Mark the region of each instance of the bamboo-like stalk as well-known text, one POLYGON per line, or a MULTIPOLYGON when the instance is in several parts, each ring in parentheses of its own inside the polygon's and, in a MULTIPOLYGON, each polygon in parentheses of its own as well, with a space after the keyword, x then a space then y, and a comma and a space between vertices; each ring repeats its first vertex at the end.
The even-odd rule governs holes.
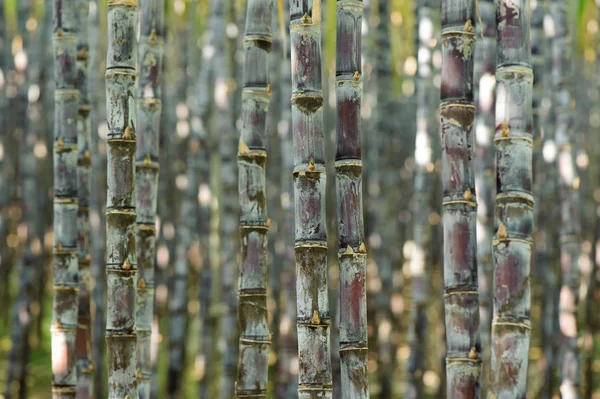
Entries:
POLYGON ((283 397, 293 399, 298 397, 297 387, 298 383, 297 372, 294 372, 292 365, 298 362, 298 351, 296 317, 296 297, 294 251, 294 225, 293 198, 293 183, 289 176, 289 171, 293 171, 294 159, 288 155, 293 152, 291 110, 292 84, 291 71, 291 49, 289 43, 289 1, 284 1, 283 8, 278 12, 283 14, 284 22, 283 29, 286 33, 282 43, 284 57, 280 64, 281 72, 280 83, 281 117, 278 127, 281 157, 281 169, 280 196, 283 215, 281 233, 284 246, 283 263, 281 273, 281 280, 282 290, 281 301, 283 307, 280 328, 280 348, 279 386, 275 388, 277 397, 283 397))
POLYGON ((164 0, 142 1, 139 14, 140 22, 140 31, 138 52, 139 66, 139 74, 136 93, 136 110, 138 137, 135 159, 136 178, 136 220, 137 226, 136 247, 139 272, 137 280, 137 296, 136 319, 138 383, 139 398, 150 398, 152 373, 151 356, 151 340, 155 281, 154 277, 156 246, 156 225, 159 167, 159 149, 160 123, 162 106, 161 91, 161 82, 163 62, 164 34, 164 0))
MULTIPOLYGON (((238 164, 240 216, 241 259, 238 290, 240 334, 239 345, 239 359, 236 388, 236 397, 266 397, 268 374, 268 363, 271 341, 268 323, 266 304, 267 272, 267 235, 269 224, 267 217, 266 184, 267 136, 266 132, 267 112, 270 99, 270 87, 268 77, 268 58, 272 43, 271 28, 273 5, 273 0, 249 0, 247 4, 246 27, 244 42, 244 68, 241 113, 241 128, 238 152, 238 164)), ((220 90, 218 76, 216 90, 220 90)))
POLYGON ((441 13, 442 27, 442 79, 440 112, 441 122, 442 160, 444 262, 444 290, 446 337, 446 393, 449 398, 466 397, 478 398, 480 394, 479 382, 481 365, 480 353, 478 285, 476 254, 476 204, 473 165, 472 129, 475 111, 473 100, 473 54, 475 39, 476 6, 474 0, 443 0, 441 13))
POLYGON ((328 298, 327 267, 326 196, 326 176, 323 127, 323 96, 321 70, 321 0, 306 1, 290 3, 290 36, 292 71, 292 118, 294 170, 293 174, 295 206, 295 240, 298 344, 299 362, 298 394, 300 399, 317 397, 332 398, 332 380, 330 342, 330 329, 331 321, 328 298))
POLYGON ((496 35, 495 6, 493 1, 486 0, 479 3, 482 24, 481 29, 483 38, 476 47, 474 71, 476 107, 477 118, 475 124, 476 159, 475 164, 475 184, 479 202, 477 212, 477 251, 480 304, 480 327, 482 346, 484 355, 482 387, 486 387, 488 382, 490 347, 492 306, 491 301, 492 279, 492 237, 494 233, 493 217, 495 186, 493 134, 494 130, 495 100, 494 94, 495 86, 495 71, 496 35))
POLYGON ((107 232, 106 264, 107 282, 106 329, 108 376, 108 399, 137 398, 138 393, 136 350, 137 345, 136 332, 136 288, 137 272, 136 239, 136 175, 135 164, 136 142, 136 109, 135 94, 137 51, 137 0, 109 0, 107 4, 108 28, 108 42, 106 62, 106 99, 108 132, 107 147, 107 208, 106 212, 107 232))
POLYGON ((426 358, 425 344, 427 327, 427 307, 429 299, 432 256, 431 247, 434 231, 429 217, 434 210, 434 185, 436 181, 433 152, 434 130, 437 126, 432 123, 432 96, 436 94, 433 88, 433 60, 435 25, 438 19, 436 0, 421 2, 417 8, 418 40, 417 60, 418 64, 416 81, 417 111, 415 150, 414 192, 412 200, 413 212, 413 237, 414 245, 410 260, 411 292, 411 318, 408 330, 408 342, 411 350, 407 368, 408 375, 406 393, 406 398, 421 398, 424 394, 423 378, 426 358))
POLYGON ((79 272, 78 325, 76 339, 76 355, 78 379, 77 397, 82 399, 92 397, 93 365, 91 359, 91 320, 90 297, 90 265, 91 261, 90 250, 89 217, 90 173, 91 160, 90 145, 91 123, 89 116, 91 111, 88 80, 89 68, 88 56, 89 52, 88 35, 89 0, 76 0, 76 15, 78 28, 77 59, 77 83, 80 94, 79 101, 77 126, 78 142, 77 176, 78 180, 78 261, 79 272))
POLYGON ((52 326, 52 394, 54 399, 75 398, 77 381, 75 347, 78 307, 77 219, 78 211, 77 186, 77 115, 79 99, 77 84, 76 54, 77 50, 77 25, 75 0, 54 0, 53 34, 55 93, 54 148, 54 257, 53 265, 54 273, 54 296, 52 326))
POLYGON ((519 3, 503 0, 496 3, 496 20, 497 24, 496 107, 494 143, 497 151, 496 162, 495 236, 492 243, 494 267, 492 336, 491 341, 491 369, 490 392, 497 397, 525 397, 531 327, 530 318, 530 283, 529 278, 531 265, 534 198, 532 192, 532 96, 533 74, 530 63, 531 54, 530 41, 530 10, 528 0, 519 3))
MULTIPOLYGON (((167 395, 175 399, 183 389, 183 382, 186 360, 186 340, 188 328, 188 313, 190 265, 188 254, 194 239, 194 230, 196 226, 194 220, 197 201, 197 187, 195 187, 195 166, 190 163, 196 150, 189 145, 188 137, 177 137, 174 146, 177 162, 185 165, 185 174, 187 178, 187 187, 181 187, 177 183, 177 209, 174 213, 175 217, 176 235, 171 254, 173 259, 168 282, 169 291, 168 306, 169 313, 168 342, 168 350, 169 356, 167 378, 167 395)), ((179 112, 186 107, 189 66, 188 58, 189 54, 188 50, 189 36, 194 14, 194 6, 190 4, 187 12, 176 11, 172 18, 171 23, 176 25, 175 31, 176 35, 173 45, 175 60, 172 64, 174 74, 177 78, 177 83, 169 85, 175 92, 172 97, 175 110, 174 120, 177 135, 181 134, 181 126, 188 123, 188 112, 179 112)), ((182 175, 184 171, 176 166, 174 171, 176 175, 182 175)))
POLYGON ((338 251, 340 274, 340 340, 341 386, 342 396, 350 398, 368 398, 368 350, 366 296, 366 247, 365 243, 362 200, 362 164, 361 121, 360 114, 362 95, 361 35, 363 6, 362 1, 337 0, 336 88, 337 110, 337 131, 335 167, 336 172, 338 241, 338 251))
POLYGON ((571 93, 571 62, 572 46, 567 13, 566 0, 554 0, 550 6, 554 30, 552 41, 552 64, 555 122, 555 139, 558 150, 557 157, 558 178, 560 198, 560 215, 561 225, 559 233, 560 247, 560 262, 562 273, 562 283, 559 302, 559 324, 562 337, 559 369, 560 379, 560 392, 564 399, 580 398, 580 365, 578 345, 578 308, 580 271, 579 266, 579 252, 581 232, 579 202, 579 177, 574 157, 573 100, 571 93))

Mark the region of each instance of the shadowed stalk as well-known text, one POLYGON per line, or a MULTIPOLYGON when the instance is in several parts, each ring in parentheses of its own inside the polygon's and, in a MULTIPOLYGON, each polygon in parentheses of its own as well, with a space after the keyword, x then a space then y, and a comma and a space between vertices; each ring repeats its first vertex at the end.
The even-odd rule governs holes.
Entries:
POLYGON ((298 393, 300 399, 317 398, 332 399, 332 376, 330 342, 330 332, 331 318, 328 299, 326 209, 326 175, 323 127, 323 103, 321 45, 321 0, 290 1, 290 36, 292 71, 292 123, 293 139, 295 218, 295 241, 299 374, 298 393))
POLYGON ((137 225, 136 246, 138 265, 136 317, 138 385, 139 399, 150 399, 152 373, 151 350, 152 321, 154 312, 155 265, 156 247, 156 225, 159 167, 159 143, 162 102, 161 81, 163 65, 164 31, 164 0, 141 1, 140 14, 140 34, 138 51, 139 63, 138 79, 136 93, 136 109, 138 140, 135 157, 136 179, 136 221, 137 225))
POLYGON ((361 117, 360 111, 362 95, 361 34, 363 5, 361 1, 337 0, 336 88, 337 112, 337 132, 335 165, 336 175, 338 242, 338 253, 340 272, 340 345, 341 395, 345 398, 368 398, 368 350, 366 296, 366 247, 365 243, 362 200, 361 117))
POLYGON ((91 132, 89 87, 88 83, 89 67, 88 57, 89 51, 88 36, 89 0, 77 0, 76 4, 77 22, 79 29, 78 33, 77 56, 78 88, 80 92, 77 126, 78 142, 78 157, 77 161, 78 169, 78 255, 79 277, 78 326, 76 340, 78 385, 77 397, 83 399, 93 397, 92 386, 93 378, 92 373, 94 369, 91 359, 91 320, 90 297, 90 265, 91 261, 90 250, 89 211, 91 154, 90 149, 90 136, 91 132))
POLYGON ((474 0, 442 0, 441 18, 442 22, 442 79, 440 112, 441 122, 443 207, 444 269, 444 291, 446 338, 446 394, 448 398, 479 398, 481 361, 480 354, 478 280, 476 254, 476 204, 473 163, 474 156, 472 130, 475 114, 473 94, 473 75, 476 9, 474 0))
POLYGON ((77 118, 79 99, 79 93, 77 89, 77 70, 76 66, 77 38, 76 0, 54 0, 53 34, 55 95, 54 138, 54 256, 53 264, 54 274, 54 299, 51 329, 52 337, 52 394, 54 399, 75 398, 77 381, 75 348, 78 306, 77 220, 78 216, 77 181, 77 118))
POLYGON ((298 371, 292 366, 298 362, 298 350, 296 316, 296 299, 294 249, 294 217, 293 182, 289 175, 294 166, 294 158, 288 155, 293 153, 291 109, 291 49, 289 43, 289 0, 284 0, 283 9, 277 11, 283 15, 285 36, 282 40, 283 58, 280 65, 281 70, 280 83, 281 117, 277 127, 280 142, 281 166, 280 196, 282 212, 281 229, 281 239, 284 245, 284 252, 282 256, 281 277, 281 301, 282 311, 279 338, 279 377, 277 381, 279 385, 275 388, 277 397, 283 397, 292 399, 297 398, 298 371))
POLYGON ((560 220, 561 224, 559 233, 560 249, 560 262, 562 273, 562 283, 559 302, 559 325, 561 336, 560 356, 559 360, 560 392, 563 399, 575 399, 580 397, 580 356, 578 346, 578 308, 580 269, 579 260, 581 227, 580 218, 579 177, 574 155, 575 136, 574 131, 574 100, 571 94, 572 82, 572 44, 569 28, 566 0, 554 0, 550 6, 554 32, 552 43, 553 107, 555 114, 554 138, 558 151, 557 156, 558 180, 560 204, 560 220))
POLYGON ((496 33, 495 6, 493 1, 488 0, 479 2, 479 11, 481 15, 482 24, 481 29, 483 37, 476 47, 474 70, 474 77, 477 118, 475 124, 476 157, 475 162, 475 185, 479 200, 477 212, 477 252, 480 304, 480 328, 484 362, 482 366, 482 387, 486 389, 489 372, 489 367, 492 307, 491 301, 492 289, 492 237, 494 233, 493 214, 495 189, 493 136, 495 120, 495 81, 496 33))
POLYGON ((266 397, 268 374, 268 361, 271 342, 268 323, 266 303, 267 273, 267 234, 270 223, 267 218, 266 187, 267 136, 266 132, 267 114, 271 91, 268 78, 268 62, 271 45, 271 28, 273 5, 272 0, 249 0, 247 4, 246 29, 244 40, 244 68, 241 113, 241 127, 238 154, 238 163, 240 214, 241 259, 238 289, 240 335, 239 344, 239 359, 236 388, 236 397, 266 397))
POLYGON ((136 293, 137 271, 136 240, 136 176, 135 163, 136 141, 136 106, 135 95, 137 48, 137 0, 107 0, 108 40, 105 80, 108 134, 107 143, 107 203, 106 218, 107 228, 106 267, 107 279, 106 332, 108 375, 108 399, 137 398, 138 393, 136 351, 137 347, 136 329, 136 293))

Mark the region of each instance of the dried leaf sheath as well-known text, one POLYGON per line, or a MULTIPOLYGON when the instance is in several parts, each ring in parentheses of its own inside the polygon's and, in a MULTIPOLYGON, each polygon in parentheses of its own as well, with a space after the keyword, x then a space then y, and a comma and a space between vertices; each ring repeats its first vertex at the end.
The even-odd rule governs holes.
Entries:
POLYGON ((151 355, 151 335, 154 306, 156 235, 155 218, 156 220, 159 170, 159 139, 162 104, 161 93, 161 81, 163 62, 164 34, 164 0, 142 1, 139 14, 140 22, 140 35, 138 51, 139 65, 136 99, 136 109, 138 140, 135 157, 136 179, 136 221, 137 225, 136 246, 138 265, 136 316, 138 384, 139 399, 150 398, 152 372, 151 355))
POLYGON ((77 381, 75 348, 78 306, 77 219, 78 215, 77 180, 77 115, 79 99, 79 93, 77 89, 77 71, 76 62, 77 42, 76 33, 77 29, 75 0, 54 0, 53 32, 54 74, 55 84, 54 147, 54 258, 53 264, 54 274, 54 299, 51 329, 52 333, 52 394, 54 399, 75 398, 77 381))
POLYGON ((337 214, 339 238, 338 251, 340 274, 340 351, 342 396, 349 398, 368 398, 368 351, 366 293, 366 252, 364 232, 362 197, 361 122, 360 113, 362 92, 361 47, 361 35, 363 2, 353 0, 337 0, 336 92, 338 117, 337 128, 336 162, 337 214))
POLYGON ((532 192, 532 95, 533 75, 530 63, 530 10, 528 0, 517 3, 507 0, 496 2, 497 39, 496 96, 496 123, 494 141, 496 148, 496 176, 495 225, 496 231, 493 242, 494 284, 491 354, 491 372, 490 391, 498 397, 525 398, 530 336, 530 287, 529 276, 531 265, 534 198, 532 192))
POLYGON ((562 273, 562 283, 559 302, 559 322, 561 337, 559 375, 560 379, 560 393, 564 399, 580 398, 580 357, 578 347, 578 309, 580 269, 579 258, 581 229, 580 220, 579 177, 574 155, 574 101, 571 93, 572 47, 566 1, 556 0, 550 4, 551 15, 554 23, 554 36, 552 40, 552 64, 555 122, 555 141, 558 149, 557 162, 560 199, 560 218, 561 224, 559 233, 560 247, 560 262, 562 273))
POLYGON ((77 397, 82 399, 92 397, 92 374, 94 367, 92 363, 91 350, 90 268, 91 258, 90 254, 89 215, 91 150, 90 141, 91 128, 90 113, 90 103, 88 85, 88 76, 89 66, 88 57, 89 51, 88 38, 89 0, 77 0, 76 7, 77 19, 79 28, 77 50, 78 87, 80 94, 77 125, 78 135, 78 240, 79 292, 79 302, 78 327, 76 341, 77 352, 78 390, 77 397))
POLYGON ((321 4, 319 0, 290 2, 290 37, 292 56, 292 117, 294 172, 296 277, 298 345, 299 361, 298 391, 300 399, 332 397, 332 377, 330 343, 330 331, 331 319, 328 300, 327 266, 326 201, 325 195, 326 177, 323 126, 323 100, 321 70, 321 4))
POLYGON ((106 264, 107 281, 106 330, 108 377, 108 399, 121 399, 127 396, 134 398, 138 397, 136 350, 136 285, 137 281, 135 161, 136 143, 136 104, 134 91, 136 79, 137 45, 136 33, 137 23, 137 0, 108 0, 108 42, 105 79, 108 133, 107 146, 107 208, 106 212, 107 230, 106 264))
POLYGON ((472 128, 474 121, 475 108, 473 102, 473 53, 475 41, 475 0, 443 0, 441 13, 442 25, 442 78, 440 116, 441 120, 443 204, 444 267, 446 343, 447 398, 478 398, 480 394, 479 378, 481 366, 480 351, 478 286, 476 252, 476 202, 474 181, 472 128))
POLYGON ((246 30, 244 40, 244 77, 242 95, 241 121, 242 125, 238 153, 238 166, 240 210, 241 263, 238 284, 238 315, 240 326, 240 347, 236 395, 241 398, 248 394, 266 398, 268 360, 271 341, 268 325, 266 304, 267 262, 267 237, 268 227, 265 190, 266 178, 265 170, 267 157, 266 148, 266 118, 270 95, 270 88, 268 82, 268 57, 271 47, 271 26, 273 7, 272 0, 250 0, 247 7, 246 30))

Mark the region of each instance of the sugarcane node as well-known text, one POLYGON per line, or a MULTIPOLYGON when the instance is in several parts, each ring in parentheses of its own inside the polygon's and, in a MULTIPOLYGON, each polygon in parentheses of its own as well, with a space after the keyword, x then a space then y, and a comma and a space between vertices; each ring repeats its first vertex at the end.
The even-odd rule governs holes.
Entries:
POLYGON ((348 245, 343 253, 345 255, 353 255, 355 253, 350 245, 348 245))
POLYGON ((137 285, 138 289, 142 290, 146 289, 146 285, 144 277, 140 278, 137 285))
POLYGON ((88 372, 91 373, 95 370, 95 367, 91 362, 88 368, 88 372))
POLYGON ((271 227, 271 220, 269 217, 266 222, 266 227, 269 228, 271 227))
POLYGON ((363 254, 366 253, 366 246, 364 242, 361 242, 360 246, 359 247, 358 251, 363 254))
POLYGON ((467 188, 464 193, 464 199, 467 201, 471 201, 473 197, 472 193, 470 189, 471 188, 467 188))
POLYGON ((56 147, 59 149, 63 147, 64 146, 64 142, 63 142, 62 138, 58 138, 56 142, 56 147))
POLYGON ((250 149, 249 148, 245 143, 246 142, 240 141, 238 153, 241 155, 250 153, 250 149))
POLYGON ((311 158, 308 164, 308 170, 312 172, 314 172, 316 169, 316 165, 314 160, 311 156, 311 158))
POLYGON ((131 126, 127 125, 123 133, 123 139, 128 140, 132 139, 131 138, 131 134, 130 127, 131 126))
POLYGON ((85 47, 82 47, 78 54, 77 55, 77 60, 87 60, 87 51, 85 47))
POLYGON ((60 28, 58 28, 56 33, 57 37, 62 37, 63 35, 63 30, 60 28))
POLYGON ((321 321, 318 310, 314 310, 313 313, 312 320, 311 318, 311 323, 314 325, 320 325, 321 323, 321 321))
POLYGON ((122 268, 127 271, 131 270, 132 266, 129 260, 129 258, 126 258, 123 264, 122 268))
POLYGON ((150 166, 152 162, 150 154, 146 154, 145 158, 144 159, 144 165, 146 166, 150 166))
POLYGON ((355 71, 354 75, 353 73, 353 77, 354 81, 359 81, 360 77, 360 73, 358 71, 355 71))
POLYGON ((63 247, 61 243, 59 242, 57 242, 56 246, 56 250, 60 252, 61 251, 63 250, 63 247))
POLYGON ((308 24, 312 22, 311 17, 306 13, 305 13, 301 20, 303 24, 308 24))
POLYGON ((502 137, 508 137, 510 133, 510 130, 509 125, 507 121, 503 121, 501 127, 501 133, 502 137))
POLYGON ((471 20, 470 19, 466 21, 464 28, 466 32, 471 33, 473 30, 473 25, 471 20))
POLYGON ((85 261, 89 263, 90 261, 91 263, 91 257, 89 254, 85 256, 85 261))
POLYGON ((149 41, 154 42, 155 42, 157 38, 156 29, 154 28, 152 28, 149 38, 149 41))
POLYGON ((501 221, 500 220, 498 228, 497 235, 499 239, 503 239, 507 237, 507 231, 505 226, 503 222, 501 221))
POLYGON ((83 161, 84 165, 89 166, 91 163, 91 156, 90 151, 87 151, 87 149, 84 153, 82 161, 83 161))
POLYGON ((269 83, 266 88, 267 93, 270 94, 271 94, 271 86, 269 83))
POLYGON ((478 359, 478 355, 475 347, 472 347, 469 352, 469 358, 472 359, 478 359))

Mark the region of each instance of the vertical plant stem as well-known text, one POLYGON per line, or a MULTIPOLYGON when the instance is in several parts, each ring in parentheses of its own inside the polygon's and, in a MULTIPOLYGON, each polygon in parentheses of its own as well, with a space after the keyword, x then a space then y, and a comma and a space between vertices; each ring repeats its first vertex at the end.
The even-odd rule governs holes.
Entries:
POLYGON ((496 72, 496 106, 494 143, 496 148, 496 170, 495 233, 492 243, 494 264, 493 283, 494 288, 491 348, 491 371, 490 392, 498 398, 507 396, 521 398, 526 397, 526 386, 531 327, 530 316, 530 274, 532 254, 532 242, 534 198, 532 192, 532 149, 533 143, 532 100, 533 73, 531 68, 530 25, 530 10, 528 1, 517 3, 507 0, 496 2, 497 41, 496 72))
POLYGON ((480 28, 483 36, 481 41, 476 48, 474 70, 474 77, 477 118, 475 124, 476 157, 475 164, 475 183, 479 201, 477 212, 477 255, 479 279, 480 319, 480 327, 483 355, 482 387, 486 389, 489 372, 489 366, 492 306, 491 302, 492 284, 492 237, 494 233, 493 215, 495 187, 493 134, 495 122, 494 118, 495 112, 495 78, 496 36, 495 6, 493 1, 486 0, 479 3, 482 24, 480 28))
POLYGON ((140 35, 138 51, 139 63, 139 73, 136 96, 136 110, 138 137, 139 141, 136 150, 135 160, 136 180, 136 220, 137 226, 136 247, 138 264, 136 322, 137 347, 138 387, 139 399, 150 399, 152 372, 151 349, 152 320, 154 312, 155 265, 156 247, 156 226, 159 168, 159 144, 162 103, 161 83, 163 64, 164 32, 164 0, 142 1, 140 9, 140 35))
POLYGON ((446 394, 448 398, 472 397, 477 399, 480 395, 480 377, 481 361, 480 354, 478 285, 476 254, 476 203, 473 166, 473 141, 472 132, 475 110, 473 99, 473 53, 475 41, 476 6, 474 0, 443 0, 441 13, 442 27, 442 80, 440 114, 441 120, 443 206, 444 266, 444 287, 446 339, 446 394))
POLYGON ((292 366, 298 362, 298 351, 296 317, 296 281, 294 257, 294 236, 293 181, 289 178, 289 174, 294 168, 294 158, 288 155, 293 152, 292 132, 291 85, 291 49, 289 43, 289 1, 284 1, 283 9, 279 10, 284 20, 283 29, 286 33, 282 41, 283 59, 280 66, 281 70, 280 86, 281 114, 278 130, 280 141, 281 165, 282 169, 280 187, 281 193, 280 197, 283 216, 282 221, 281 234, 284 245, 283 263, 281 273, 282 294, 281 299, 283 309, 281 318, 279 355, 280 359, 279 378, 279 385, 276 389, 276 396, 293 399, 298 397, 298 372, 292 366))
POLYGON ((298 394, 300 399, 320 397, 328 399, 332 397, 332 380, 330 342, 330 332, 331 318, 329 309, 327 275, 326 188, 326 174, 323 127, 323 101, 321 51, 321 0, 290 2, 290 31, 292 58, 292 123, 293 139, 295 218, 296 231, 295 236, 297 309, 299 368, 298 394))
POLYGON ((554 36, 552 40, 552 66, 555 120, 555 140, 558 151, 557 157, 558 179, 560 198, 560 216, 561 225, 559 233, 560 249, 560 262, 562 273, 562 283, 559 302, 559 324, 561 336, 561 349, 559 369, 560 379, 560 393, 564 399, 580 398, 580 357, 578 347, 578 308, 580 272, 579 263, 579 255, 581 228, 580 223, 579 177, 574 155, 574 101, 571 94, 572 82, 571 64, 572 44, 565 0, 554 0, 550 6, 554 29, 554 36))
POLYGON ((137 270, 136 241, 136 175, 135 164, 136 142, 136 106, 135 95, 137 48, 136 30, 137 26, 137 0, 109 0, 107 4, 108 30, 108 43, 106 63, 106 98, 108 131, 107 148, 107 208, 106 212, 107 232, 106 264, 107 282, 107 320, 106 329, 108 376, 108 399, 137 398, 138 394, 136 350, 137 345, 136 332, 136 292, 137 270))
POLYGON ((337 110, 337 132, 335 165, 336 175, 338 242, 338 253, 340 272, 340 350, 341 372, 341 393, 344 398, 368 398, 368 350, 366 296, 366 248, 365 244, 362 199, 362 178, 361 107, 362 93, 361 36, 363 5, 361 1, 337 0, 336 88, 337 110))
POLYGON ((54 296, 52 326, 52 394, 54 399, 75 398, 77 381, 75 349, 78 307, 77 218, 78 212, 77 185, 77 117, 79 98, 77 87, 76 53, 77 49, 77 25, 75 0, 54 0, 53 36, 55 93, 54 142, 54 253, 53 267, 54 271, 54 296))
POLYGON ((89 211, 91 154, 90 149, 90 136, 91 132, 89 87, 88 83, 89 69, 88 55, 89 51, 88 36, 89 0, 76 0, 76 15, 78 28, 77 58, 78 88, 80 92, 77 123, 78 145, 77 173, 78 179, 78 252, 79 282, 78 317, 78 325, 76 338, 78 385, 77 398, 92 398, 93 365, 91 361, 91 320, 90 297, 90 265, 91 261, 90 250, 89 211))
MULTIPOLYGON (((241 113, 241 128, 238 152, 238 162, 240 217, 241 259, 238 290, 240 334, 239 347, 239 361, 236 388, 236 397, 243 397, 249 395, 266 398, 268 374, 268 361, 271 342, 266 308, 267 268, 267 234, 270 223, 267 218, 266 185, 267 136, 266 132, 267 112, 271 91, 268 79, 268 58, 271 47, 271 26, 273 7, 273 0, 249 0, 247 6, 246 27, 244 41, 244 68, 241 113)), ((216 91, 220 89, 218 79, 216 91)))

